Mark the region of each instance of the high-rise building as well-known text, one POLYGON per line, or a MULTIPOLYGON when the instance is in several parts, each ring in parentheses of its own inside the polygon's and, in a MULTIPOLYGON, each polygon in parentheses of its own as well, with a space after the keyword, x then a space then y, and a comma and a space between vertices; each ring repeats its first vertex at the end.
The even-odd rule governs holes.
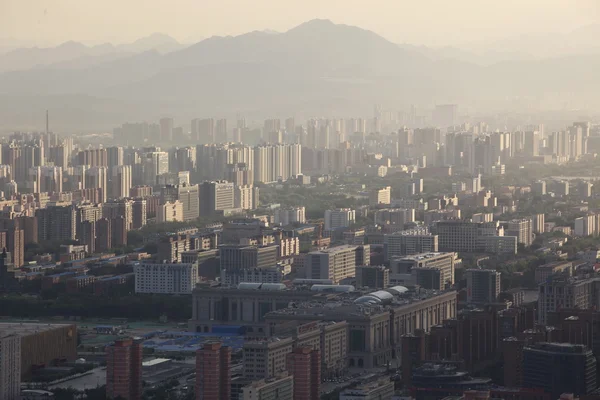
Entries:
POLYGON ((321 357, 320 350, 309 347, 297 347, 291 353, 287 355, 287 369, 294 377, 294 386, 293 390, 294 394, 294 400, 319 400, 321 395, 321 357))
POLYGON ((132 229, 139 229, 146 225, 147 221, 147 203, 146 199, 140 198, 136 198, 133 203, 132 208, 132 229))
POLYGON ((220 270, 256 269, 272 267, 277 264, 278 254, 278 246, 266 246, 260 247, 256 246, 236 245, 224 245, 219 247, 220 257, 220 270))
POLYGON ((467 285, 467 302, 477 304, 487 304, 496 302, 498 296, 500 292, 501 274, 495 270, 487 269, 469 269, 466 271, 467 285))
POLYGON ((85 171, 85 189, 94 188, 101 189, 102 195, 102 202, 106 202, 108 195, 107 191, 108 189, 108 168, 105 166, 95 166, 90 168, 85 171))
POLYGON ((399 280, 407 281, 420 286, 426 289, 443 290, 450 287, 454 284, 454 278, 455 262, 457 258, 457 253, 447 252, 449 253, 423 253, 401 258, 393 258, 390 267, 390 281, 393 282, 399 280))
POLYGON ((597 387, 596 369, 597 370, 596 360, 592 352, 588 347, 578 344, 556 343, 538 343, 523 347, 523 386, 529 388, 541 388, 547 393, 551 394, 552 398, 558 398, 564 393, 573 393, 576 397, 592 393, 597 387))
POLYGON ((346 278, 355 276, 357 265, 365 265, 365 263, 357 263, 357 253, 363 251, 363 246, 357 246, 343 245, 319 251, 310 252, 305 257, 304 262, 306 274, 306 278, 311 279, 326 279, 330 280, 336 284, 346 278))
POLYGON ((287 369, 287 356, 293 351, 293 339, 289 337, 280 339, 248 340, 244 341, 243 351, 244 377, 250 380, 268 379, 287 369))
POLYGON ((33 184, 31 188, 33 193, 47 192, 50 193, 61 193, 63 190, 63 172, 61 167, 45 166, 39 166, 35 167, 30 167, 29 171, 30 181, 25 184, 33 184))
POLYGON ((370 192, 369 201, 370 206, 384 205, 389 205, 391 202, 391 188, 392 187, 388 186, 381 189, 375 189, 370 192))
POLYGON ((219 140, 226 141, 227 137, 227 119, 220 119, 216 121, 215 132, 215 139, 219 140))
POLYGON ((211 143, 215 142, 215 123, 214 119, 210 118, 208 119, 196 119, 192 121, 192 139, 200 143, 211 143))
POLYGON ((577 236, 588 236, 596 234, 599 228, 596 226, 597 216, 598 215, 590 213, 584 216, 576 218, 574 222, 574 234, 577 236))
POLYGON ((190 294, 198 281, 198 264, 174 263, 149 263, 145 262, 134 265, 135 281, 135 293, 142 293, 182 294, 190 294))
POLYGON ((389 261, 392 257, 399 256, 412 255, 420 253, 438 252, 438 235, 432 235, 427 228, 416 228, 416 229, 401 231, 390 234, 384 236, 384 256, 386 261, 389 261))
POLYGON ((294 207, 286 209, 276 209, 274 213, 274 223, 284 226, 290 225, 295 223, 302 224, 306 223, 305 210, 305 206, 299 207, 294 207))
POLYGON ((532 231, 535 233, 544 233, 545 231, 545 214, 541 213, 539 214, 535 214, 532 218, 533 223, 532 226, 532 231))
POLYGON ((517 243, 520 243, 527 247, 531 246, 533 239, 533 223, 531 218, 525 218, 521 219, 517 219, 511 220, 506 223, 506 227, 504 231, 504 236, 513 236, 517 237, 517 243))
POLYGON ((41 209, 36 210, 36 216, 38 224, 38 240, 41 241, 55 240, 59 241, 76 240, 76 211, 73 206, 61 205, 57 205, 41 209))
POLYGON ((0 399, 7 400, 20 400, 21 388, 21 337, 13 333, 4 333, 0 330, 0 399))
POLYGON ((160 137, 162 141, 167 141, 169 142, 173 140, 173 136, 174 122, 173 118, 161 118, 159 122, 160 126, 160 137))
POLYGON ((302 170, 301 164, 302 158, 302 147, 298 144, 272 144, 254 147, 254 178, 255 182, 269 183, 280 180, 284 181, 301 174, 302 170))
POLYGON ((132 185, 132 170, 131 166, 127 165, 118 165, 114 166, 111 166, 111 197, 118 199, 123 198, 128 196, 132 185))
POLYGON ((563 308, 570 309, 568 308, 586 309, 593 308, 596 304, 595 299, 598 298, 598 292, 600 289, 600 282, 597 278, 581 279, 573 279, 567 274, 555 274, 550 276, 543 282, 539 284, 538 289, 539 294, 538 301, 538 323, 546 325, 548 314, 563 308))
POLYGON ((78 152, 78 165, 85 165, 91 167, 100 166, 107 167, 108 163, 107 150, 102 148, 98 149, 89 149, 78 152))
POLYGON ((374 289, 383 289, 387 288, 390 284, 390 273, 389 269, 384 266, 357 266, 355 275, 356 279, 356 287, 361 288, 366 287, 374 289))
POLYGON ((355 211, 349 208, 341 208, 343 209, 326 210, 324 216, 324 230, 334 230, 340 228, 345 228, 349 226, 354 223, 355 219, 355 211))
POLYGON ((245 185, 240 186, 234 186, 234 208, 238 208, 244 210, 251 210, 255 208, 254 201, 254 189, 258 189, 251 186, 245 185))
POLYGON ((544 181, 535 181, 532 186, 532 190, 535 195, 541 196, 545 196, 546 194, 546 182, 544 181))
POLYGON ((106 373, 106 391, 108 399, 115 399, 120 396, 122 398, 128 400, 140 400, 142 395, 142 345, 140 341, 136 339, 118 339, 112 344, 106 347, 107 362, 106 373))
POLYGON ((24 257, 25 233, 23 220, 19 217, 14 219, 0 219, 0 249, 4 249, 12 255, 12 262, 17 269, 23 266, 25 262, 24 257))
POLYGON ((182 203, 183 211, 183 221, 193 221, 199 217, 199 190, 198 185, 189 185, 185 184, 183 185, 167 185, 161 189, 161 201, 164 203, 178 201, 182 203))
POLYGON ((184 220, 183 203, 178 200, 171 202, 168 201, 163 204, 161 204, 157 207, 156 220, 158 223, 173 222, 183 222, 184 220))
POLYGON ((211 181, 209 182, 204 182, 199 185, 199 190, 200 216, 210 216, 215 214, 215 212, 234 208, 235 201, 234 194, 234 184, 226 181, 211 181))
POLYGON ((119 200, 110 200, 103 204, 102 205, 102 213, 103 217, 113 220, 123 216, 125 225, 125 230, 131 230, 133 223, 133 209, 132 209, 134 201, 130 199, 121 199, 119 200))
POLYGON ((116 146, 106 148, 107 156, 107 165, 111 168, 117 166, 124 165, 124 152, 122 147, 116 146))
POLYGON ((230 400, 231 394, 231 347, 223 346, 218 342, 204 343, 203 347, 196 352, 196 380, 195 391, 197 400, 230 400))
POLYGON ((169 157, 167 152, 155 151, 153 152, 145 153, 142 160, 143 170, 143 178, 144 184, 152 186, 156 185, 158 176, 162 175, 169 172, 169 157))

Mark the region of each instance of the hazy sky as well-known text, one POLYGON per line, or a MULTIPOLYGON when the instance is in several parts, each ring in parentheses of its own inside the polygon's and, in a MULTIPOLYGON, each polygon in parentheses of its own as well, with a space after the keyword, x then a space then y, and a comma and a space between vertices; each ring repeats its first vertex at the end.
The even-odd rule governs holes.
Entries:
POLYGON ((355 25, 372 30, 393 41, 417 44, 444 45, 516 36, 522 34, 548 32, 562 32, 599 21, 600 0, 358 0, 0 0, 0 38, 14 38, 40 45, 54 44, 70 40, 93 42, 128 42, 155 32, 166 33, 180 40, 217 35, 235 35, 253 30, 272 29, 282 32, 312 18, 327 18, 339 23, 355 25))

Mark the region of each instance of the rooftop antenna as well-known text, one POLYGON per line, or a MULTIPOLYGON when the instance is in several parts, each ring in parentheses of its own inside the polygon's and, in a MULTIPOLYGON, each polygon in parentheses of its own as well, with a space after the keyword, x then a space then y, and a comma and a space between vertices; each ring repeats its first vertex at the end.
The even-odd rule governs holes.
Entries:
POLYGON ((49 117, 48 110, 46 110, 46 135, 48 135, 49 131, 49 117))

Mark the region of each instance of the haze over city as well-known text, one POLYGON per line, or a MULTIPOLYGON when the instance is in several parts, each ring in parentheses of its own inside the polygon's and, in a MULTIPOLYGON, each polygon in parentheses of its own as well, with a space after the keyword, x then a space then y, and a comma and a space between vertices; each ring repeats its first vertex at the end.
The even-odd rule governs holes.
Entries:
POLYGON ((0 400, 600 400, 600 43, 600 1, 520 0, 491 1, 221 0, 0 0, 0 400))

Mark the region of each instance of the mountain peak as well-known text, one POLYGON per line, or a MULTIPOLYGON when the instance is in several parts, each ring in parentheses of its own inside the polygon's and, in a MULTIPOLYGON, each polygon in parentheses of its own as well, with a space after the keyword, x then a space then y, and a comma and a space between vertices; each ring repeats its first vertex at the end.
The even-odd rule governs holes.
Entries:
POLYGON ((328 29, 337 25, 329 19, 312 19, 297 26, 289 30, 291 31, 295 31, 309 29, 313 30, 316 29, 328 29))

